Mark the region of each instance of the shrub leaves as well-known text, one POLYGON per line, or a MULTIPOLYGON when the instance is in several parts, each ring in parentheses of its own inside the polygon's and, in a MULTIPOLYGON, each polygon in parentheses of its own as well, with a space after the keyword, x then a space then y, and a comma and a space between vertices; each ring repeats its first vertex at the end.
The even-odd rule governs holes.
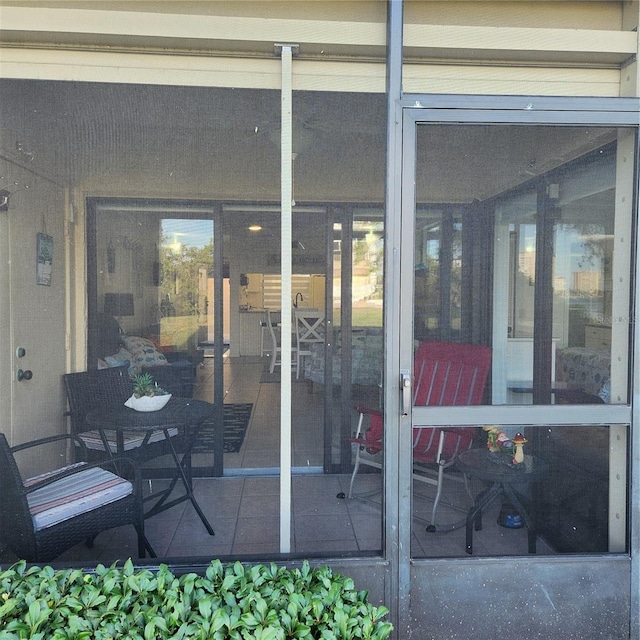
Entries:
POLYGON ((237 562, 225 566, 218 560, 213 560, 202 577, 191 572, 176 578, 165 564, 156 571, 135 568, 130 558, 120 567, 115 563, 109 567, 98 565, 92 574, 73 569, 55 571, 50 567, 29 567, 22 561, 0 573, 0 640, 83 640, 112 640, 123 637, 133 640, 161 640, 168 638, 179 640, 315 640, 384 640, 390 636, 393 627, 384 619, 388 612, 387 608, 367 603, 368 591, 356 591, 353 580, 335 573, 328 567, 312 568, 306 560, 300 568, 288 569, 273 564, 249 566, 237 562))

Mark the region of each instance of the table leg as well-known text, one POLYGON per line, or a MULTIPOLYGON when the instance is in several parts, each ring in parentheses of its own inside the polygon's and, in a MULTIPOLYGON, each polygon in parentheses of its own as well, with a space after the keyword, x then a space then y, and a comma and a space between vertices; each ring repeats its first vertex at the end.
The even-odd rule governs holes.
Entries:
POLYGON ((495 483, 477 495, 474 504, 467 515, 466 524, 466 551, 470 556, 473 551, 473 530, 475 524, 475 530, 478 531, 482 529, 482 510, 493 502, 497 496, 502 493, 502 487, 499 483, 495 483))
POLYGON ((190 468, 188 472, 185 472, 185 464, 190 463, 191 450, 195 437, 195 433, 187 436, 186 450, 181 461, 178 455, 166 429, 165 436, 166 437, 179 474, 181 478, 186 491, 186 494, 201 520, 210 535, 215 535, 213 530, 205 515, 199 505, 193 493, 190 468))
POLYGON ((507 485, 504 491, 519 514, 523 518, 528 534, 528 553, 533 554, 537 553, 536 545, 537 535, 535 523, 535 519, 529 513, 513 488, 507 485))
POLYGON ((145 497, 143 501, 154 500, 153 504, 144 514, 144 518, 150 518, 183 502, 189 500, 210 535, 215 535, 214 531, 194 496, 191 466, 191 451, 197 435, 197 429, 191 429, 187 424, 184 428, 186 432, 185 436, 186 447, 181 459, 175 448, 174 441, 170 435, 168 428, 164 428, 163 432, 176 468, 175 472, 168 487, 158 494, 145 497), (167 500, 180 480, 186 492, 173 500, 167 500))
POLYGON ((157 555, 155 551, 144 534, 141 535, 139 531, 137 531, 138 535, 138 555, 140 558, 144 558, 146 552, 152 558, 157 558, 157 555))

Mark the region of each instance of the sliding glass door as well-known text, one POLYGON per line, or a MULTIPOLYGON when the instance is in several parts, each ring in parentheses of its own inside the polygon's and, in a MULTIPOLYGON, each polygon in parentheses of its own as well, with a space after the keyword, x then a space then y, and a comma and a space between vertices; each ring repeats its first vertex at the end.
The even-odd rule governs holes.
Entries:
MULTIPOLYGON (((88 296, 89 307, 88 368, 104 368, 126 365, 131 376, 149 373, 156 384, 174 396, 200 399, 218 405, 222 396, 222 365, 224 353, 224 278, 219 266, 221 250, 220 239, 216 240, 216 208, 211 205, 165 200, 117 199, 93 199, 88 202, 88 257, 89 261, 88 296)), ((213 428, 213 416, 195 447, 193 460, 196 476, 219 476, 223 473, 224 453, 223 433, 213 428)), ((145 471, 145 475, 162 476, 167 470, 166 460, 160 459, 145 471)))

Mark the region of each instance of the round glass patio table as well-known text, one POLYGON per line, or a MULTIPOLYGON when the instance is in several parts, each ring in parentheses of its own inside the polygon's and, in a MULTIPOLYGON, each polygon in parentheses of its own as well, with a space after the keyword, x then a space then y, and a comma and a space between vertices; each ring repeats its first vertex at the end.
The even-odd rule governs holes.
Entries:
POLYGON ((189 500, 210 535, 215 535, 213 530, 194 496, 191 469, 191 455, 200 427, 205 420, 214 418, 214 405, 205 401, 188 398, 172 397, 164 408, 156 411, 141 412, 122 405, 103 406, 90 411, 86 417, 87 424, 100 431, 102 436, 105 430, 115 430, 117 446, 116 455, 126 455, 124 448, 124 432, 140 431, 146 434, 141 446, 145 446, 154 431, 162 430, 175 466, 175 472, 167 489, 145 497, 143 501, 154 500, 153 504, 144 514, 144 518, 149 518, 182 502, 189 500), (175 447, 168 430, 177 428, 183 430, 185 446, 181 458, 175 447), (185 488, 185 494, 167 501, 179 480, 185 488))

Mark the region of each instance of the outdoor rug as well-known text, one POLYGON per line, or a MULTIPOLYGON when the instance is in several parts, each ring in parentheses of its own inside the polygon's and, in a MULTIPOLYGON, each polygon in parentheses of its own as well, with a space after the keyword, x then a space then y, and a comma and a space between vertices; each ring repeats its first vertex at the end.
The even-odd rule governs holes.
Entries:
MULTIPOLYGON (((243 404, 224 404, 224 453, 234 453, 239 451, 243 442, 252 412, 253 403, 247 403, 243 404)), ((214 422, 212 421, 205 421, 202 425, 196 442, 191 453, 211 453, 214 451, 213 446, 213 436, 215 428, 214 422)))

